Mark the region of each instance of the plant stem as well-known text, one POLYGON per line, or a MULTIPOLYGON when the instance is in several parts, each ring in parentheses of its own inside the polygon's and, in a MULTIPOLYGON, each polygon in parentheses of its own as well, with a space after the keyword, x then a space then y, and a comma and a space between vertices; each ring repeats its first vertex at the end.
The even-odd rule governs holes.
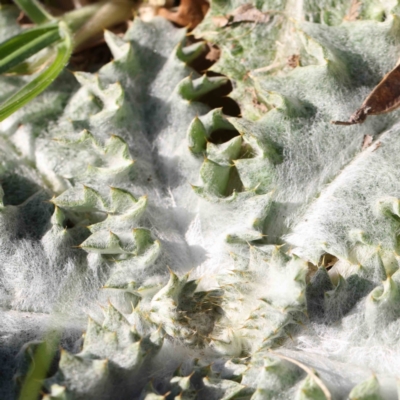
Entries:
POLYGON ((64 21, 72 32, 76 32, 80 28, 102 8, 107 2, 107 0, 102 0, 102 1, 88 5, 78 9, 68 12, 63 16, 60 19, 64 21))
POLYGON ((74 38, 75 44, 75 48, 78 48, 89 39, 104 31, 103 30, 117 24, 125 21, 132 15, 132 11, 138 8, 142 0, 112 0, 107 2, 101 3, 102 7, 77 31, 74 38))

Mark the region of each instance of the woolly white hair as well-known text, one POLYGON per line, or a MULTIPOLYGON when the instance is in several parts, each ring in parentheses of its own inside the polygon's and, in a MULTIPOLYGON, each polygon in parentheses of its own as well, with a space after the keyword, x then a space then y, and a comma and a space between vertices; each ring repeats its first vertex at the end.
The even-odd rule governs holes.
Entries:
MULTIPOLYGON (((27 118, 27 126, 17 127, 14 118, 1 125, 2 133, 13 137, 3 145, 15 156, 0 166, 2 176, 22 174, 37 191, 29 196, 17 194, 15 203, 8 201, 10 194, 4 183, 4 204, 1 209, 1 306, 13 310, 5 313, 5 331, 15 332, 14 310, 34 312, 36 316, 28 328, 35 331, 34 338, 42 335, 42 313, 56 312, 55 325, 82 329, 82 317, 86 311, 101 322, 96 302, 105 304, 108 296, 98 291, 119 267, 128 265, 126 277, 148 286, 167 283, 167 266, 179 274, 192 271, 191 277, 201 278, 201 289, 211 289, 226 276, 239 280, 231 285, 237 291, 226 307, 225 327, 219 330, 228 336, 238 327, 240 340, 207 349, 214 357, 218 350, 225 358, 259 346, 266 330, 279 331, 291 317, 289 311, 304 312, 306 262, 297 260, 296 255, 317 265, 322 253, 329 252, 340 259, 334 270, 344 276, 320 287, 326 320, 308 323, 306 328, 297 330, 293 341, 286 344, 288 354, 315 368, 332 387, 342 385, 344 390, 336 395, 347 395, 350 388, 373 372, 377 374, 388 398, 393 397, 393 377, 399 370, 397 336, 399 324, 390 304, 384 309, 392 319, 375 325, 376 311, 367 303, 390 290, 397 295, 397 247, 399 180, 397 125, 376 138, 397 116, 382 117, 347 130, 329 125, 329 119, 347 116, 360 104, 378 76, 389 70, 399 46, 380 39, 387 52, 383 59, 370 49, 369 29, 375 29, 381 38, 392 29, 393 18, 383 24, 361 23, 353 30, 346 26, 328 29, 305 23, 301 30, 318 42, 317 64, 297 69, 285 79, 266 79, 254 71, 252 78, 260 91, 269 96, 276 108, 256 122, 240 119, 229 119, 242 135, 239 159, 220 166, 214 159, 209 171, 204 172, 205 161, 188 150, 187 129, 195 117, 208 111, 204 105, 182 97, 178 83, 191 72, 175 54, 185 34, 160 20, 149 24, 136 22, 124 41, 107 33, 107 40, 116 60, 102 68, 98 75, 77 74, 81 88, 74 93, 65 110, 59 97, 54 112, 59 117, 56 123, 49 123, 36 140, 35 121, 27 118), (89 184, 97 205, 87 215, 89 225, 101 224, 109 214, 125 217, 123 212, 95 209, 109 202, 107 185, 114 185, 137 196, 148 195, 148 205, 143 217, 133 228, 148 229, 161 243, 160 255, 150 267, 131 261, 125 248, 116 260, 75 248, 90 234, 82 226, 85 219, 72 208, 73 229, 51 219, 48 192, 37 187, 48 187, 57 194, 64 192, 74 200, 85 193, 80 184, 89 184), (118 166, 120 154, 106 159, 108 138, 112 132, 126 143, 129 155, 137 163, 131 175, 85 180, 88 164, 106 172, 118 166), (236 171, 244 191, 227 195, 213 193, 207 180, 219 182, 219 167, 236 171), (368 271, 361 275, 375 291, 366 299, 345 280, 359 271, 359 264, 368 271), (267 304, 259 330, 244 329, 243 318, 249 319, 260 310, 259 297, 267 304), (266 243, 277 244, 283 241, 296 247, 290 255, 271 257, 277 248, 266 243), (352 68, 360 59, 371 67, 365 76, 351 80, 352 68), (363 135, 373 132, 376 142, 347 165, 359 150, 363 135), (96 144, 84 145, 76 140, 83 128, 95 134, 96 144), (349 286, 351 310, 345 309, 339 296, 340 284, 349 286), (52 138, 76 141, 72 151, 69 142, 64 148, 52 138), (342 363, 358 365, 357 371, 342 370, 342 363), (233 252, 242 265, 233 267, 229 252, 233 252), (24 157, 21 167, 16 164, 18 150, 24 157), (386 278, 387 283, 382 290, 380 280, 386 278), (327 366, 332 366, 333 375, 326 372, 327 366), (277 309, 273 312, 267 307, 271 304, 277 309), (195 194, 190 184, 203 196, 195 194)), ((152 362, 156 376, 170 373, 185 357, 201 354, 170 341, 152 362)), ((8 344, 11 336, 6 332, 0 343, 8 344)), ((213 151, 223 153, 226 149, 215 144, 213 151)), ((145 309, 150 310, 149 299, 144 299, 145 309)), ((121 238, 126 226, 121 223, 121 238)))

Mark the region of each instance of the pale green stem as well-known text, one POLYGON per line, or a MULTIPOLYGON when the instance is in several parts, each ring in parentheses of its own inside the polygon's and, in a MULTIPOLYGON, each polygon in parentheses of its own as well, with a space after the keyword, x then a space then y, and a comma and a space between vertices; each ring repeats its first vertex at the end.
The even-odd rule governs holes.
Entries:
POLYGON ((112 0, 107 2, 103 3, 102 7, 77 31, 74 38, 75 42, 75 48, 79 48, 83 44, 89 39, 104 31, 104 30, 117 24, 125 21, 132 15, 133 11, 138 8, 141 2, 140 0, 112 0))
POLYGON ((72 32, 76 32, 80 28, 104 6, 107 2, 107 0, 102 0, 102 1, 88 5, 83 7, 66 13, 60 19, 64 21, 72 32))

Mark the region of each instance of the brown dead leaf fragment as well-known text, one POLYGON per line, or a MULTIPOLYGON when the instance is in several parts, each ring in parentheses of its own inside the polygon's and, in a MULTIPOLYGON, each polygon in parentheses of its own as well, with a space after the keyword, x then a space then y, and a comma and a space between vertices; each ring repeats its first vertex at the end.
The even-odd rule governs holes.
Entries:
POLYGON ((347 14, 344 18, 344 20, 349 21, 355 21, 359 16, 362 3, 360 1, 356 0, 352 0, 350 7, 350 8, 347 14))
POLYGON ((338 260, 338 258, 332 254, 326 253, 321 256, 319 264, 320 266, 324 266, 327 270, 331 269, 336 263, 338 260))
POLYGON ((264 13, 260 11, 251 4, 244 4, 236 9, 230 14, 225 16, 221 16, 213 17, 213 23, 219 27, 223 27, 231 25, 237 23, 249 23, 247 22, 256 23, 268 23, 270 20, 270 16, 268 13, 264 13))
POLYGON ((362 148, 361 150, 363 151, 371 145, 373 141, 373 136, 369 135, 364 135, 363 141, 362 148))
POLYGON ((227 26, 229 22, 229 18, 225 16, 216 16, 211 18, 215 26, 216 25, 218 27, 223 27, 227 26))
POLYGON ((340 121, 330 121, 334 124, 341 125, 350 125, 363 123, 369 115, 378 115, 390 112, 400 107, 400 64, 387 74, 386 74, 379 84, 378 84, 364 101, 362 105, 350 118, 348 122, 340 121))
POLYGON ((377 149, 381 147, 381 145, 382 145, 380 141, 377 141, 374 146, 372 150, 372 152, 376 151, 377 149))
POLYGON ((311 279, 315 274, 318 270, 318 267, 310 262, 307 263, 308 269, 306 275, 306 283, 309 284, 311 280, 311 279))
POLYGON ((268 107, 263 103, 259 100, 256 90, 253 88, 246 88, 245 90, 250 93, 251 93, 252 100, 252 104, 254 108, 258 109, 260 112, 265 113, 268 111, 268 107))
POLYGON ((300 65, 300 55, 296 54, 294 54, 289 57, 288 57, 287 61, 287 65, 292 68, 295 68, 300 65))
POLYGON ((210 46, 210 49, 206 56, 205 55, 206 60, 208 60, 212 62, 216 62, 220 57, 221 53, 221 51, 218 47, 214 46, 210 46))
POLYGON ((165 8, 161 8, 157 13, 170 21, 182 26, 192 29, 198 25, 203 19, 209 8, 209 2, 205 0, 181 0, 181 2, 177 10, 178 11, 171 11, 165 8))
POLYGON ((243 22, 251 22, 264 23, 268 23, 270 19, 269 13, 264 13, 260 11, 251 4, 245 4, 236 9, 232 14, 233 18, 230 22, 230 24, 234 23, 243 22))

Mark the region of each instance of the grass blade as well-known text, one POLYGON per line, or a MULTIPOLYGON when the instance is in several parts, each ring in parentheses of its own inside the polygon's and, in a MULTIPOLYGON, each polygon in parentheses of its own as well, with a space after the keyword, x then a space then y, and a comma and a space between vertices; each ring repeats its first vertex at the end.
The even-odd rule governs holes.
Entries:
POLYGON ((8 76, 27 75, 31 75, 45 69, 53 60, 56 52, 54 48, 50 47, 43 51, 35 57, 25 61, 10 69, 4 74, 8 76))
POLYGON ((36 400, 43 397, 40 395, 43 382, 51 366, 53 359, 56 354, 61 335, 61 331, 53 331, 48 333, 35 352, 30 366, 22 385, 21 391, 18 397, 19 400, 36 400))
POLYGON ((41 24, 49 22, 55 20, 52 16, 44 10, 42 6, 35 0, 13 0, 18 6, 33 22, 37 24, 41 24))
POLYGON ((41 28, 36 28, 29 30, 11 38, 2 44, 0 46, 0 74, 3 73, 16 66, 29 57, 50 45, 61 39, 58 24, 41 28))
POLYGON ((6 118, 33 99, 49 86, 58 75, 62 72, 70 57, 73 48, 71 36, 65 24, 60 22, 60 29, 64 35, 63 39, 56 47, 57 54, 53 63, 37 77, 30 82, 13 95, 7 100, 0 105, 0 122, 6 118))

